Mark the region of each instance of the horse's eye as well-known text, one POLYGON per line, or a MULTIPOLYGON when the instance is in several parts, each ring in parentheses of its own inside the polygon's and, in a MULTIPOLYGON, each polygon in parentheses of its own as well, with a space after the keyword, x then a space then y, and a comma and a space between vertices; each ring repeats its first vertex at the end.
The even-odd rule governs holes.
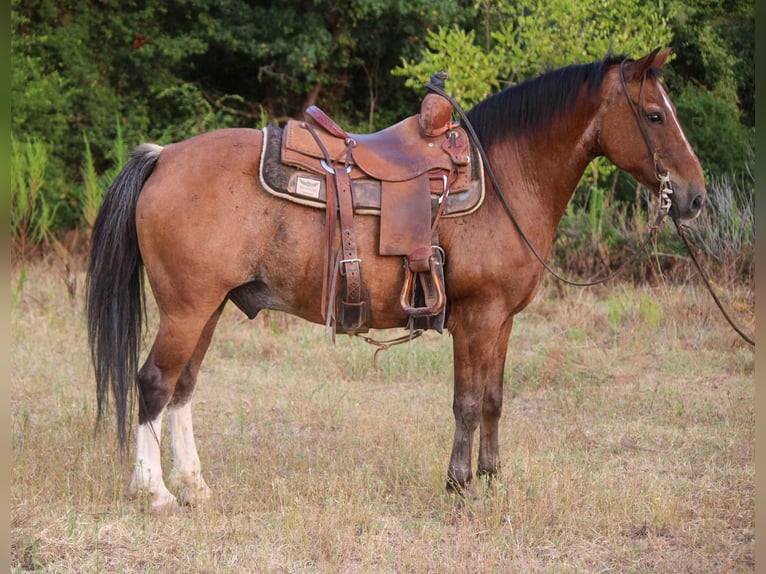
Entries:
POLYGON ((662 114, 658 113, 649 113, 645 116, 650 123, 658 125, 662 124, 664 120, 662 114))

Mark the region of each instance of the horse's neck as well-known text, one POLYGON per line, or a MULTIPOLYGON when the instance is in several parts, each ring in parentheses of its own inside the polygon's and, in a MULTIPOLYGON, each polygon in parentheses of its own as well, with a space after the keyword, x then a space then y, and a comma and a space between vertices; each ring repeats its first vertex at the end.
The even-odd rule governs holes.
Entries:
POLYGON ((559 129, 532 137, 514 138, 505 143, 496 145, 489 157, 498 157, 497 165, 508 165, 498 177, 506 199, 511 206, 517 203, 519 216, 527 221, 525 227, 540 229, 541 243, 552 242, 555 231, 578 184, 588 164, 594 157, 596 135, 590 127, 590 121, 572 120, 570 125, 561 122, 559 129))

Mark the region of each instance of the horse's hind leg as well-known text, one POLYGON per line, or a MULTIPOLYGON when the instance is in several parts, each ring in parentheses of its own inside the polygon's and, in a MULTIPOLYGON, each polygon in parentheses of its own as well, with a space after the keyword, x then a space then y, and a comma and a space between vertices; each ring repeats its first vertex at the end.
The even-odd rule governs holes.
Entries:
MULTIPOLYGON (((222 308, 220 305, 212 314, 189 311, 183 315, 170 316, 162 314, 158 333, 148 357, 138 373, 137 380, 139 391, 139 421, 136 446, 136 462, 129 490, 130 494, 147 493, 153 511, 177 506, 176 498, 167 488, 162 477, 160 444, 163 416, 180 382, 180 396, 190 398, 200 361, 206 350, 222 308)), ((199 477, 199 462, 192 434, 190 406, 188 401, 182 400, 170 406, 170 419, 174 448, 182 452, 179 464, 185 476, 199 477)), ((207 487, 197 482, 203 493, 207 487)))
POLYGON ((173 396, 168 406, 169 429, 174 463, 169 479, 170 487, 178 493, 183 503, 189 505, 200 503, 209 497, 210 491, 201 474, 201 466, 194 437, 192 419, 191 400, 199 370, 224 307, 222 304, 209 320, 204 329, 191 358, 178 380, 173 396))

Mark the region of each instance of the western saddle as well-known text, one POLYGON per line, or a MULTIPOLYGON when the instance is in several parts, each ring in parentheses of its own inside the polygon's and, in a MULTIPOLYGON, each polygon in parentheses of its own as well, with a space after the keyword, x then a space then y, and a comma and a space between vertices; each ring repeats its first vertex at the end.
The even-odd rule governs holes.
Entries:
MULTIPOLYGON (((354 229, 354 214, 364 203, 364 183, 371 180, 380 185, 379 209, 380 223, 379 255, 403 256, 405 276, 399 303, 410 318, 410 329, 415 325, 442 330, 446 304, 443 270, 444 255, 438 244, 438 225, 450 192, 469 188, 472 180, 471 149, 466 133, 452 118, 452 106, 446 98, 430 91, 423 99, 419 113, 381 131, 370 134, 349 134, 315 105, 305 111, 312 122, 290 120, 282 131, 281 162, 324 177, 325 245, 323 271, 322 315, 333 332, 356 334, 369 331, 369 300, 362 276, 362 261, 359 256, 354 229), (340 246, 335 238, 340 227, 340 246)), ((446 73, 432 75, 432 81, 443 87, 446 73)), ((319 195, 319 180, 313 180, 317 187, 308 193, 319 195)))

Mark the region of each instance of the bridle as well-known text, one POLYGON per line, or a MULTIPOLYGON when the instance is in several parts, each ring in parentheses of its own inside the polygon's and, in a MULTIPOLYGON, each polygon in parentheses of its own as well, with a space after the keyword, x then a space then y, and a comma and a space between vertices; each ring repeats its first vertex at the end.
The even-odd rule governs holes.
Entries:
MULTIPOLYGON (((623 90, 643 137, 655 166, 655 172, 660 184, 659 194, 661 206, 656 226, 664 215, 668 214, 672 205, 672 199, 673 189, 669 171, 664 168, 658 153, 648 133, 643 117, 630 97, 624 74, 624 65, 629 60, 625 59, 620 63, 620 79, 623 90)), ((679 236, 684 244, 707 289, 721 312, 732 328, 750 345, 755 346, 754 341, 743 332, 733 321, 724 308, 702 268, 684 232, 684 227, 678 218, 671 214, 671 218, 679 236)), ((643 92, 646 79, 646 73, 644 73, 639 90, 639 106, 643 100, 643 92)))
MULTIPOLYGON (((733 321, 725 310, 697 259, 683 231, 683 226, 677 217, 671 213, 673 189, 670 172, 664 168, 658 152, 650 137, 643 117, 631 98, 625 78, 624 68, 626 63, 633 60, 626 58, 620 63, 619 74, 622 89, 647 147, 655 168, 655 172, 659 185, 658 193, 660 201, 659 209, 653 223, 649 224, 649 232, 631 258, 625 261, 614 271, 605 277, 587 282, 576 282, 563 277, 554 270, 538 252, 524 232, 503 193, 486 154, 472 125, 462 107, 436 83, 432 80, 426 85, 427 89, 444 97, 453 105, 479 154, 502 207, 516 228, 521 238, 546 271, 559 280, 572 286, 585 287, 601 284, 611 280, 626 267, 636 261, 649 242, 653 238, 666 215, 670 214, 679 235, 714 301, 732 328, 750 345, 755 346, 754 341, 743 332, 733 321)), ((639 90, 638 104, 641 106, 647 73, 643 73, 639 90)))
MULTIPOLYGON (((664 213, 662 217, 668 213, 672 205, 672 199, 673 189, 669 171, 665 169, 662 163, 657 150, 647 130, 644 119, 639 110, 632 100, 630 96, 624 72, 624 66, 629 60, 626 58, 620 63, 619 72, 620 81, 622 89, 631 110, 636 120, 636 123, 648 148, 649 154, 654 164, 656 177, 660 183, 659 189, 660 205, 660 213, 664 213)), ((647 73, 645 72, 642 77, 639 93, 638 102, 640 107, 643 100, 643 94, 647 73)))
MULTIPOLYGON (((488 177, 504 210, 514 225, 523 241, 543 267, 547 271, 558 280, 571 286, 584 287, 599 285, 611 280, 625 268, 635 262, 653 237, 663 219, 667 215, 672 204, 670 196, 673 192, 668 172, 661 175, 659 158, 646 130, 641 121, 640 114, 631 100, 623 79, 624 90, 652 156, 661 186, 660 191, 662 202, 660 209, 654 221, 650 226, 649 232, 641 243, 632 257, 626 260, 615 270, 604 277, 595 280, 584 282, 573 281, 562 276, 552 268, 536 249, 526 235, 501 190, 500 186, 483 147, 467 115, 458 102, 448 94, 432 80, 426 85, 427 89, 444 97, 453 105, 482 160, 488 177)), ((624 60, 620 68, 622 78, 622 72, 624 60)), ((643 80, 641 89, 643 92, 643 80)))

